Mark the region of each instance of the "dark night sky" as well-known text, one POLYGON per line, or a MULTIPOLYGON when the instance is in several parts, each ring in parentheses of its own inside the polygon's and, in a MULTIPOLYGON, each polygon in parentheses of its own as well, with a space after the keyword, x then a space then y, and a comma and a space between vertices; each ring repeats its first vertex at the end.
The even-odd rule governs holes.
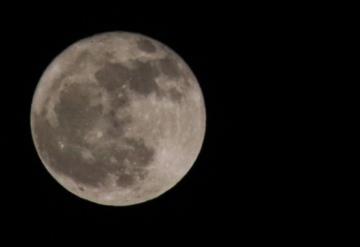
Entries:
POLYGON ((152 227, 156 224, 178 225, 185 223, 192 227, 215 229, 223 227, 233 229, 230 225, 234 223, 241 229, 255 229, 260 226, 269 227, 280 218, 285 223, 298 217, 301 212, 294 214, 300 202, 292 196, 299 188, 290 182, 298 179, 294 168, 301 160, 291 147, 292 125, 296 118, 292 113, 298 107, 293 101, 296 96, 300 77, 290 57, 302 52, 297 42, 302 38, 291 30, 299 29, 297 20, 289 21, 291 13, 280 15, 270 13, 266 6, 213 6, 173 5, 169 2, 169 6, 160 7, 157 12, 152 12, 143 7, 142 11, 126 6, 115 6, 96 9, 61 10, 54 6, 48 6, 49 10, 9 11, 9 16, 1 16, 3 39, 2 53, 5 58, 6 90, 2 91, 3 108, 6 128, 3 139, 6 172, 2 173, 5 191, 3 213, 12 215, 12 222, 44 222, 47 226, 56 222, 71 222, 82 225, 87 222, 105 225, 130 224, 139 221, 143 226, 152 227), (80 39, 96 33, 119 30, 143 33, 166 44, 183 57, 197 77, 204 94, 207 111, 207 130, 203 147, 196 163, 188 175, 172 190, 155 200, 127 208, 114 208, 97 205, 77 198, 64 189, 46 172, 35 151, 30 134, 30 105, 33 92, 42 73, 51 60, 67 46, 80 39), (290 218, 284 217, 288 213, 290 218))

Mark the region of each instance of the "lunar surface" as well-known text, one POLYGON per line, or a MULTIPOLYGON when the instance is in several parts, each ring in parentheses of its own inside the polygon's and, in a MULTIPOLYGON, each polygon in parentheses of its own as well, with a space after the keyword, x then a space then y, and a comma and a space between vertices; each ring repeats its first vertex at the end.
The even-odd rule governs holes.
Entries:
POLYGON ((35 147, 42 162, 53 178, 66 189, 81 198, 103 205, 122 206, 140 203, 156 198, 177 184, 192 167, 200 151, 204 139, 206 117, 203 96, 196 78, 182 58, 162 43, 143 35, 125 32, 110 32, 96 35, 80 40, 67 48, 53 60, 41 77, 34 94, 31 109, 31 129, 35 147))

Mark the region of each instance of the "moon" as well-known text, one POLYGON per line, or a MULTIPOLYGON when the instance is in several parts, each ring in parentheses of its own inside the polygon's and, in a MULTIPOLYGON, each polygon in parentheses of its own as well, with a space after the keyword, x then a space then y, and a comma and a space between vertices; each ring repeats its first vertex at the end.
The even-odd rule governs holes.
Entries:
POLYGON ((206 126, 206 111, 202 91, 195 76, 189 67, 177 53, 162 43, 142 34, 125 32, 108 32, 94 35, 76 42, 67 48, 53 60, 42 75, 36 87, 31 106, 31 129, 33 141, 37 152, 44 166, 54 179, 67 190, 81 198, 98 204, 116 206, 126 206, 145 202, 160 196, 178 183, 188 172, 195 162, 203 144, 206 126))

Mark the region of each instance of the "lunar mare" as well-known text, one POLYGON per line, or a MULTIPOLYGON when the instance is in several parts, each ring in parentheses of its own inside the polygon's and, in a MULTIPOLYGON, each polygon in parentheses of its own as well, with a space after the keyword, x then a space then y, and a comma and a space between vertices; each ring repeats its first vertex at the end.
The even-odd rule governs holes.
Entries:
POLYGON ((118 206, 132 205, 150 200, 159 196, 177 184, 193 165, 200 151, 205 133, 206 117, 203 96, 196 78, 182 58, 162 43, 143 35, 125 32, 111 32, 99 34, 80 40, 67 48, 53 60, 43 74, 34 93, 31 110, 31 130, 36 149, 44 165, 51 175, 66 189, 79 197, 99 204, 118 206))

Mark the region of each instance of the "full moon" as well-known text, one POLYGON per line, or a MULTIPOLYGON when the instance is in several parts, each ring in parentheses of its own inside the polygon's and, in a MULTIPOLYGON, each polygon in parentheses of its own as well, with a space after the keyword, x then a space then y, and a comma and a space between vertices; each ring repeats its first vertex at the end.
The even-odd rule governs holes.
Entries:
POLYGON ((54 179, 66 189, 81 198, 98 204, 116 206, 125 206, 141 203, 156 198, 176 185, 192 167, 201 149, 206 129, 206 116, 204 100, 200 86, 192 71, 180 56, 164 44, 141 34, 125 32, 109 32, 95 35, 76 42, 67 48, 52 61, 41 77, 34 94, 31 106, 31 131, 36 150, 43 164, 54 179))

